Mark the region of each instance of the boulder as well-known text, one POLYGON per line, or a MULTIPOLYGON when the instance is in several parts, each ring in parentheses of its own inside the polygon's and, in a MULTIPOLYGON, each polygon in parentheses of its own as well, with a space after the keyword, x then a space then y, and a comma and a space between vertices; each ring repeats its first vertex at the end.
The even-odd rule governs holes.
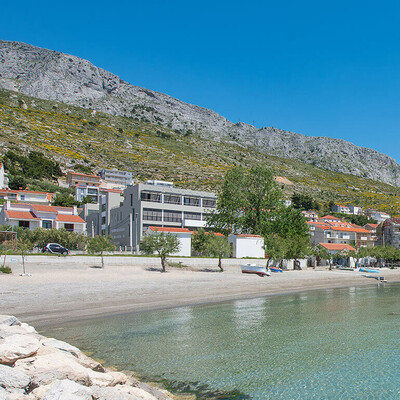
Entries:
POLYGON ((42 400, 93 400, 91 389, 70 380, 64 380, 55 382, 42 398, 42 400))
POLYGON ((17 325, 21 325, 20 321, 14 316, 4 315, 0 315, 0 325, 6 325, 10 326, 17 325))
POLYGON ((37 338, 39 336, 33 327, 23 323, 24 324, 18 325, 12 325, 0 324, 0 338, 3 338, 17 334, 25 335, 28 334, 36 334, 37 338))
POLYGON ((61 351, 69 353, 75 357, 78 358, 80 357, 82 353, 78 348, 67 343, 53 338, 49 338, 48 340, 47 338, 42 341, 42 345, 48 347, 52 347, 61 350, 61 351))
POLYGON ((117 384, 124 384, 127 379, 126 375, 118 372, 109 371, 105 372, 97 372, 81 364, 80 360, 68 353, 55 349, 49 349, 45 351, 40 351, 36 356, 19 360, 15 364, 15 368, 33 377, 36 382, 41 385, 50 383, 55 380, 59 380, 68 379, 89 386, 93 384, 100 386, 113 386, 117 384))
POLYGON ((158 400, 158 398, 147 392, 141 389, 134 387, 124 386, 108 387, 100 388, 102 387, 92 386, 93 398, 97 400, 158 400))
POLYGON ((31 383, 30 377, 26 374, 20 371, 5 365, 0 365, 0 387, 7 389, 7 390, 20 389, 27 391, 31 383))
POLYGON ((28 335, 14 334, 15 335, 8 336, 0 340, 0 364, 12 364, 17 360, 29 357, 37 352, 40 346, 39 340, 34 337, 28 335))

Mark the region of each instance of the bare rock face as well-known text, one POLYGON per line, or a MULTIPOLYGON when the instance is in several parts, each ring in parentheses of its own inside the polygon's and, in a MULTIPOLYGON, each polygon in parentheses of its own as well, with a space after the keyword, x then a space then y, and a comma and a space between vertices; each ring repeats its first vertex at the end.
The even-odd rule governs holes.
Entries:
POLYGON ((17 42, 0 41, 0 87, 43 99, 54 100, 115 115, 134 118, 216 141, 225 141, 234 142, 247 147, 255 148, 268 154, 281 157, 296 159, 333 171, 352 174, 400 186, 400 167, 392 158, 371 149, 358 147, 351 143, 342 140, 323 137, 310 137, 269 127, 258 129, 248 124, 242 123, 234 124, 211 110, 188 104, 164 94, 129 84, 113 74, 95 66, 88 61, 74 56, 17 42))

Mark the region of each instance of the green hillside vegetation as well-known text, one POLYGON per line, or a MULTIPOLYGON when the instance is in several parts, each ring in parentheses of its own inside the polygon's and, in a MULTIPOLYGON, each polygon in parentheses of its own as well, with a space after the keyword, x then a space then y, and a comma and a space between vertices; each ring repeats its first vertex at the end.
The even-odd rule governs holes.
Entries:
MULTIPOLYGON (((132 171, 139 180, 156 179, 175 181, 175 186, 215 191, 219 189, 226 171, 233 166, 249 167, 263 163, 274 169, 276 174, 290 180, 294 185, 284 185, 285 194, 289 198, 296 192, 310 195, 322 206, 333 200, 337 203, 346 204, 351 203, 366 207, 372 207, 393 214, 398 214, 400 209, 400 191, 397 187, 355 176, 328 171, 294 160, 280 158, 263 154, 256 149, 243 147, 231 142, 214 142, 197 137, 194 130, 176 131, 141 120, 139 108, 135 118, 118 117, 60 103, 33 98, 10 91, 0 89, 0 137, 3 155, 9 150, 19 154, 34 151, 41 153, 58 163, 63 171, 72 170, 86 172, 92 172, 99 168, 115 168, 132 171)), ((28 181, 28 188, 35 183, 28 181)))

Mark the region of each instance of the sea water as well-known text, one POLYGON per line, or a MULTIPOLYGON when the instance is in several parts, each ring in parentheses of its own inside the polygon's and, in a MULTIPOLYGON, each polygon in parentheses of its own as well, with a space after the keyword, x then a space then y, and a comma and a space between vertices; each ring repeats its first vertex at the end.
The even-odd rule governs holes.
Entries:
POLYGON ((172 387, 195 392, 199 398, 240 399, 400 399, 400 284, 379 284, 366 287, 323 290, 214 304, 124 315, 91 320, 48 329, 42 333, 69 342, 108 364, 122 370, 133 370, 141 376, 169 383, 172 387))

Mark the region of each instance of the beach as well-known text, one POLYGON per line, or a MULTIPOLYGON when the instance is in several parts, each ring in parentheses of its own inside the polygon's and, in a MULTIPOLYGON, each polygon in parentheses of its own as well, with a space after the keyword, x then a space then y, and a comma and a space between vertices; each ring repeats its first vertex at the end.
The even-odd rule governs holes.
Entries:
MULTIPOLYGON (((188 268, 168 267, 166 273, 161 273, 158 258, 138 259, 120 257, 117 263, 113 257, 105 257, 105 269, 98 268, 101 258, 69 257, 65 258, 36 256, 27 259, 25 271, 31 275, 20 276, 21 268, 19 260, 9 264, 13 270, 13 275, 0 274, 1 313, 15 316, 24 321, 38 327, 53 326, 66 322, 126 313, 137 312, 208 303, 292 293, 310 290, 379 284, 376 280, 366 278, 362 272, 337 270, 329 271, 326 267, 322 268, 272 273, 270 277, 260 277, 256 275, 242 274, 239 264, 249 261, 223 260, 224 272, 218 272, 217 260, 192 259, 188 268)), ((389 282, 400 281, 400 270, 382 269, 380 273, 389 282)), ((260 265, 264 265, 264 260, 251 260, 260 265)), ((182 263, 189 263, 184 259, 180 259, 182 263)))

